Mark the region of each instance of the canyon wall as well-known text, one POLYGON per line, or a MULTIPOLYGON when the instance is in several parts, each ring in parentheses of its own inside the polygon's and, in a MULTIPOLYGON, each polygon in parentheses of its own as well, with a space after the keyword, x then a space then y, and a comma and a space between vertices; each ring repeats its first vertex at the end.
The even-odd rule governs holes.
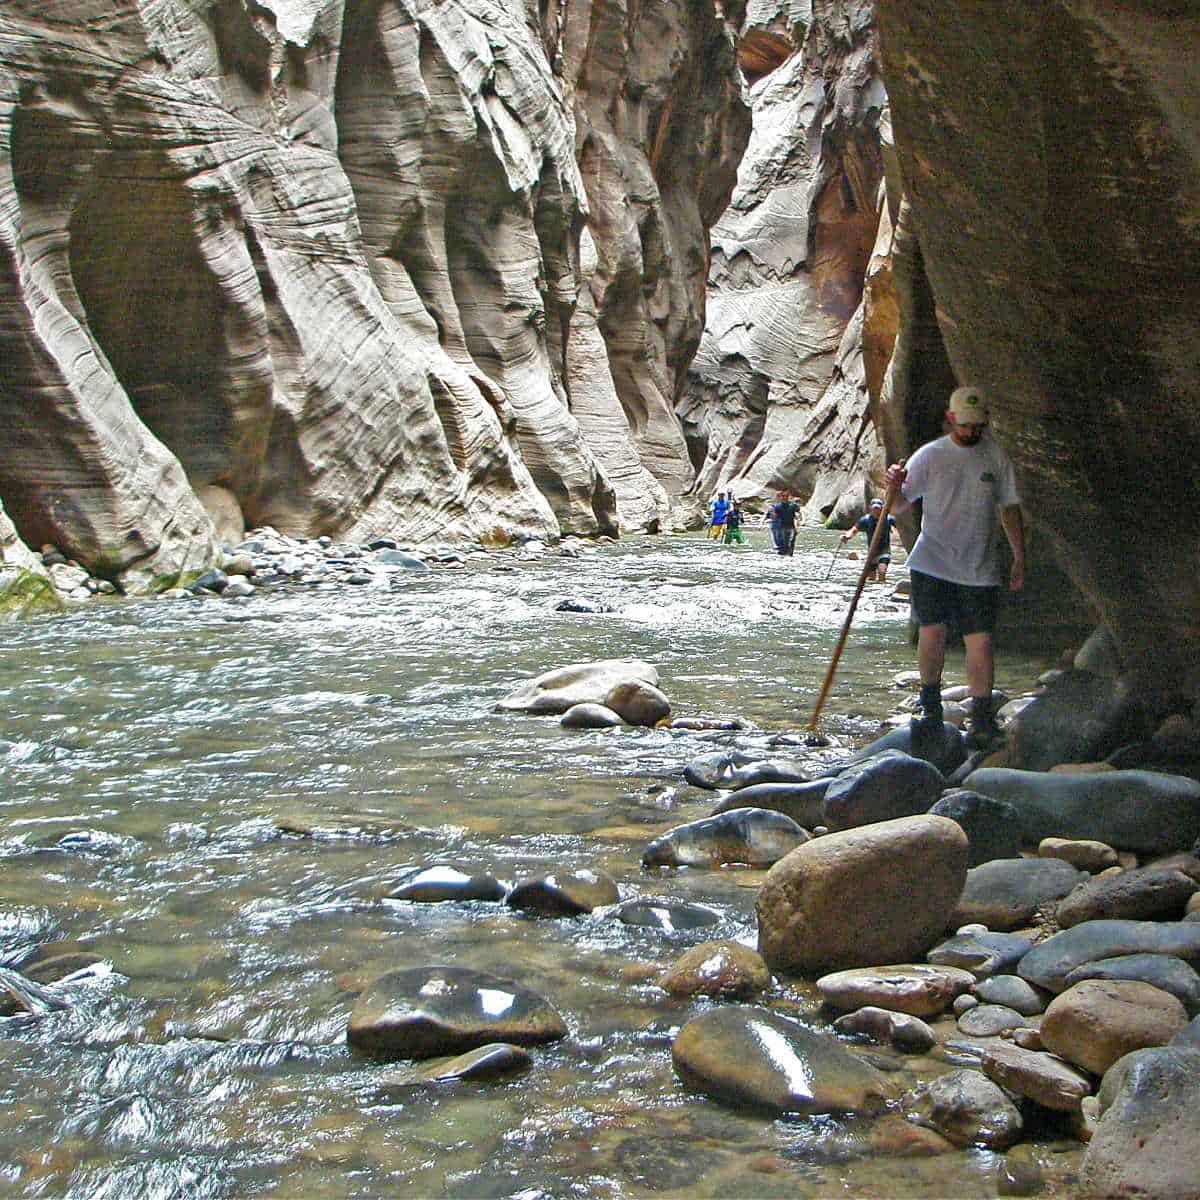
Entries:
POLYGON ((670 406, 703 322, 706 226, 724 206, 747 130, 727 25, 708 5, 562 5, 535 13, 501 3, 407 0, 11 0, 0 20, 0 499, 26 544, 54 543, 93 572, 138 592, 196 574, 247 526, 270 524, 291 535, 493 541, 657 526, 691 477, 670 406))

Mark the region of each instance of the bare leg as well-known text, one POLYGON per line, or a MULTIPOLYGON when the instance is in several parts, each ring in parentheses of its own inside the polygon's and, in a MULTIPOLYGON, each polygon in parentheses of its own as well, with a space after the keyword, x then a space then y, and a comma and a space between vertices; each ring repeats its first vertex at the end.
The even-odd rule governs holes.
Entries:
POLYGON ((970 696, 990 696, 993 688, 994 678, 994 657, 991 633, 984 632, 964 635, 966 673, 970 696))
POLYGON ((918 666, 922 684, 937 684, 941 682, 944 664, 946 641, 946 625, 923 625, 919 627, 918 642, 918 666))

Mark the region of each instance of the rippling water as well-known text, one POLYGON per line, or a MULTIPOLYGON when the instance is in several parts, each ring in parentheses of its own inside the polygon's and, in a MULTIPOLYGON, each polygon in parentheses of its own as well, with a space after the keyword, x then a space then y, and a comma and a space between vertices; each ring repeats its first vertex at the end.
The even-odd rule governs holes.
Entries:
MULTIPOLYGON (((460 570, 403 576, 392 590, 317 587, 262 594, 243 602, 126 602, 5 627, 0 659, 0 871, 0 961, 18 964, 38 944, 102 954, 114 971, 76 986, 68 1011, 0 1019, 0 1194, 73 1197, 378 1196, 991 1196, 994 1160, 982 1151, 913 1159, 879 1151, 879 1130, 831 1120, 775 1121, 732 1112, 684 1090, 670 1068, 672 1034, 705 1003, 672 1001, 648 982, 691 942, 718 935, 754 942, 755 871, 644 873, 637 864, 644 844, 668 826, 708 814, 714 796, 685 787, 678 771, 688 759, 727 743, 731 735, 649 731, 562 731, 556 719, 494 714, 492 705, 522 679, 567 662, 634 655, 654 663, 677 713, 741 714, 765 730, 755 743, 806 723, 859 569, 826 531, 804 531, 793 560, 766 553, 766 533, 752 530, 750 547, 716 547, 697 537, 647 539, 499 571, 497 557, 460 570), (343 1043, 346 1018, 363 983, 391 968, 446 961, 519 979, 552 1000, 569 1021, 571 1038, 535 1054, 534 1071, 514 1084, 456 1086, 394 1106, 373 1104, 373 1082, 390 1068, 353 1059, 343 1043), (405 867, 449 859, 512 880, 553 869, 600 867, 617 878, 623 899, 644 895, 699 900, 722 911, 723 926, 682 940, 626 926, 602 912, 574 921, 534 920, 497 905, 404 905, 382 901, 405 867), (600 614, 555 613, 562 598, 594 598, 618 611, 600 614)), ((869 585, 821 725, 845 746, 868 740, 901 696, 890 680, 915 662, 891 585, 869 585)), ((999 685, 1026 686, 1045 663, 1004 655, 999 685)), ((777 988, 771 1001, 794 1014, 815 1012, 811 991, 798 985, 777 988)))

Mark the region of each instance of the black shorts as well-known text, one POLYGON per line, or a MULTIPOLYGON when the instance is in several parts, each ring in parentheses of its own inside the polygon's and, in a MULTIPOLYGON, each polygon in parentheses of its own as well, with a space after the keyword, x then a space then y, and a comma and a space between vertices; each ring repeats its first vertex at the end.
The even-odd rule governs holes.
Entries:
POLYGON ((910 569, 912 607, 919 625, 947 625, 962 635, 993 632, 995 628, 1000 592, 999 586, 972 586, 957 584, 910 569))

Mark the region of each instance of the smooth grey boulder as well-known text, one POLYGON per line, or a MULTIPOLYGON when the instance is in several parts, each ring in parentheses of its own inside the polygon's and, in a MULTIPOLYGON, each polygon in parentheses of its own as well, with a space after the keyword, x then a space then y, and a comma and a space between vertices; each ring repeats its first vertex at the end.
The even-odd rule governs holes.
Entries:
POLYGON ((957 1017, 957 1024, 959 1031, 968 1036, 983 1037, 997 1036, 1006 1031, 1024 1027, 1027 1023, 1026 1018, 1015 1010, 999 1004, 984 1003, 976 1006, 957 1017))
POLYGON ((839 831, 873 823, 926 813, 940 796, 945 784, 943 775, 929 763, 897 750, 887 750, 849 766, 830 782, 823 801, 824 824, 832 830, 839 831))
POLYGON ((740 790, 762 784, 806 784, 813 778, 810 770, 798 762, 792 760, 775 758, 758 760, 738 766, 733 767, 729 774, 728 782, 723 785, 734 790, 740 790))
POLYGON ((379 564, 402 567, 403 569, 417 573, 428 573, 433 569, 423 560, 413 555, 394 548, 384 548, 375 555, 376 560, 379 564))
POLYGON ((970 849, 969 866, 974 867, 993 860, 1020 857, 1021 843, 1017 810, 1009 802, 960 788, 944 792, 928 811, 954 820, 966 831, 970 849))
POLYGON ((743 807, 674 827, 652 841, 643 852, 641 863, 643 867, 716 867, 727 864, 741 864, 749 866, 770 866, 810 839, 810 835, 794 821, 781 813, 763 809, 743 807))
POLYGON ((1121 920, 1097 920, 1083 923, 1056 934, 1033 948, 1019 963, 1017 973, 1031 983, 1057 993, 1065 990, 1067 975, 1083 964, 1124 955, 1146 953, 1172 955, 1195 967, 1200 963, 1200 924, 1189 922, 1152 922, 1121 920))
POLYGON ((415 868, 387 894, 387 899, 424 903, 459 901, 502 901, 507 893, 506 886, 490 874, 465 871, 452 864, 434 864, 429 866, 415 868))
POLYGON ((1007 801, 1017 809, 1021 836, 1026 844, 1039 844, 1046 836, 1101 841, 1117 848, 1159 855, 1190 848, 1200 834, 1200 782, 1186 777, 1141 770, 1123 770, 1075 774, 1026 771, 1003 768, 981 768, 969 774, 964 785, 973 791, 1007 801))
POLYGON ((739 751, 731 751, 706 755, 693 759, 685 765, 683 773, 687 782, 693 786, 709 790, 716 790, 732 787, 731 782, 739 768, 761 761, 761 757, 739 751))
POLYGON ((1040 906, 1059 900, 1089 876, 1065 862, 1055 859, 1022 859, 995 860, 970 869, 954 915, 956 924, 980 923, 993 930, 1008 931, 1030 924, 1040 906))
POLYGON ((599 660, 594 662, 575 664, 548 671, 521 685, 494 706, 496 711, 519 712, 535 714, 561 715, 576 704, 585 703, 604 704, 609 693, 619 684, 637 682, 657 686, 659 679, 658 671, 648 663, 638 660, 599 660))
POLYGON ((1106 1073, 1099 1094, 1100 1115, 1083 1158, 1080 1174, 1081 1194, 1096 1197, 1143 1197, 1155 1200, 1193 1200, 1200 1195, 1200 1160, 1194 1150, 1200 1142, 1200 1051, 1170 1046, 1140 1050, 1123 1057, 1106 1073))
POLYGON ((612 709, 602 704, 588 702, 574 705, 565 712, 560 719, 560 726, 569 729, 587 729, 610 728, 621 726, 625 723, 623 717, 612 709))
POLYGON ((839 774, 847 768, 887 751, 896 751, 928 762, 945 777, 951 775, 967 758, 961 734, 953 724, 945 722, 940 736, 914 738, 911 728, 907 725, 890 731, 859 750, 844 764, 830 773, 839 774))
POLYGON ((780 1114, 810 1114, 880 1110, 892 1096, 892 1089, 884 1074, 856 1057, 834 1038, 819 1033, 768 1010, 752 1006, 726 1006, 711 1011, 685 1024, 671 1048, 675 1071, 686 1085, 736 1108, 749 1108, 780 1114))
POLYGON ((1064 672, 1048 684, 1043 692, 1021 711, 1011 740, 1013 761, 1020 769, 1043 772, 1060 763, 1092 762, 1102 759, 1122 742, 1126 716, 1122 697, 1117 681, 1085 670, 1072 669, 1064 672))
POLYGON ((558 1012, 543 997, 509 980, 455 966, 429 966, 389 972, 374 981, 360 996, 348 1020, 347 1039, 353 1050, 378 1057, 421 1059, 462 1052, 496 1042, 530 1045, 560 1040, 568 1031, 558 1012))
POLYGON ((1032 947, 1032 941, 1022 935, 989 931, 959 934, 933 947, 925 957, 930 963, 959 967, 970 971, 979 979, 1011 970, 1032 947))
POLYGON ((653 929, 665 934, 673 934, 711 927, 721 921, 721 914, 714 909, 694 903, 667 900, 637 899, 621 904, 614 914, 621 923, 635 927, 653 929))
POLYGON ((1176 1033, 1168 1044, 1173 1046, 1200 1051, 1200 1016, 1192 1018, 1189 1023, 1176 1033))
POLYGON ((1025 1127, 1020 1112, 1002 1088, 978 1071, 961 1068, 937 1077, 927 1084, 911 1110, 913 1115, 936 1130, 957 1146, 977 1145, 992 1150, 1003 1150, 1019 1141, 1025 1127))
POLYGON ((1033 1016, 1043 1012, 1049 999, 1048 995, 1017 975, 998 975, 979 980, 974 988, 974 995, 981 1001, 1005 1006, 1025 1016, 1033 1016))
POLYGON ((568 872, 559 872, 521 882, 507 895, 507 904, 511 907, 543 917, 570 917, 588 914, 596 908, 618 903, 619 892, 615 881, 604 872, 582 869, 568 872))
POLYGON ((826 778, 803 783, 762 783, 732 792, 713 809, 712 815, 742 807, 755 807, 783 813, 808 830, 823 823, 822 803, 831 781, 826 778))
POLYGON ((1113 957, 1083 964, 1068 973, 1064 980, 1066 989, 1083 980, 1123 980, 1144 982, 1173 995, 1182 1003, 1189 1018, 1200 1012, 1200 976, 1194 968, 1180 958, 1162 954, 1133 954, 1113 957))
POLYGON ((1061 900, 1054 915, 1059 926, 1064 929, 1089 920, 1108 919, 1153 920, 1177 920, 1183 916, 1186 902, 1197 889, 1197 883, 1178 870, 1155 868, 1139 868, 1087 880, 1061 900))

